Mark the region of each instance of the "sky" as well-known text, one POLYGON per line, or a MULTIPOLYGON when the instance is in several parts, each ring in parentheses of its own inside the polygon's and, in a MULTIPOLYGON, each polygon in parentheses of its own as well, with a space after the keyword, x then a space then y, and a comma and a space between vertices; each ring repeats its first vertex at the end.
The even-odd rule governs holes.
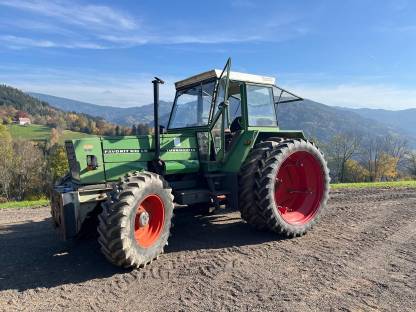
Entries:
POLYGON ((393 109, 416 108, 416 1, 396 0, 347 0, 341 1, 321 0, 268 1, 250 0, 208 1, 84 1, 0 0, 0 82, 28 91, 44 93, 97 104, 124 107, 145 105, 152 102, 152 76, 158 76, 167 82, 161 88, 161 99, 172 100, 174 96, 174 81, 214 68, 222 68, 228 57, 232 57, 232 70, 277 77, 278 85, 299 95, 328 105, 393 109))

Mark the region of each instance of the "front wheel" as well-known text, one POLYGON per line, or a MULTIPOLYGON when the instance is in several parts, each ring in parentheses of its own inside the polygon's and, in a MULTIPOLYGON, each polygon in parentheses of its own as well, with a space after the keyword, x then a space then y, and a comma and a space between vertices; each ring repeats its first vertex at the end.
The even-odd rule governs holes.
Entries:
POLYGON ((103 211, 99 216, 99 224, 98 228, 101 250, 108 260, 118 266, 135 268, 142 267, 149 263, 162 253, 169 236, 173 211, 173 198, 172 191, 167 182, 159 175, 149 172, 138 172, 127 175, 119 184, 103 207, 103 211))
POLYGON ((325 208, 329 192, 329 170, 322 154, 313 143, 303 140, 285 140, 271 150, 259 169, 256 178, 256 187, 255 194, 257 206, 267 223, 268 228, 273 231, 291 237, 303 235, 317 222, 325 208))

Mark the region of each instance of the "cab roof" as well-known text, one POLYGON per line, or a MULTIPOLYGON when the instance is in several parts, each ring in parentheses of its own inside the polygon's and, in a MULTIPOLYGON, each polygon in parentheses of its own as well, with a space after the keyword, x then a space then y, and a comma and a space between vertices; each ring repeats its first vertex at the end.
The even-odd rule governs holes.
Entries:
MULTIPOLYGON (((230 73, 230 80, 246 82, 274 85, 275 83, 275 78, 266 76, 256 75, 232 71, 230 73)), ((214 78, 218 78, 221 76, 222 70, 214 69, 209 71, 198 74, 177 82, 175 84, 176 89, 180 89, 186 86, 191 85, 206 80, 214 78)))

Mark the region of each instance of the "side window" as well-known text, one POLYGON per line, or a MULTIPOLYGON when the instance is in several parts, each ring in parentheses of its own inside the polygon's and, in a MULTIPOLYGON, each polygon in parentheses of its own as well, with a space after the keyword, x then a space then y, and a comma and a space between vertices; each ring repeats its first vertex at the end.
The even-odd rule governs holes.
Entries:
POLYGON ((240 94, 235 94, 237 95, 231 95, 228 100, 229 100, 230 121, 230 122, 234 121, 234 119, 241 116, 241 98, 240 94))
POLYGON ((218 119, 212 128, 211 131, 211 135, 213 139, 214 145, 215 153, 217 153, 220 151, 221 147, 222 137, 221 139, 222 125, 222 120, 224 119, 220 115, 218 119))
POLYGON ((228 101, 229 103, 229 119, 230 125, 236 118, 241 116, 241 102, 240 87, 240 83, 232 82, 230 82, 229 91, 228 101))
POLYGON ((276 127, 277 125, 276 117, 273 98, 272 88, 263 86, 247 85, 247 98, 248 116, 248 120, 249 126, 271 126, 276 127))

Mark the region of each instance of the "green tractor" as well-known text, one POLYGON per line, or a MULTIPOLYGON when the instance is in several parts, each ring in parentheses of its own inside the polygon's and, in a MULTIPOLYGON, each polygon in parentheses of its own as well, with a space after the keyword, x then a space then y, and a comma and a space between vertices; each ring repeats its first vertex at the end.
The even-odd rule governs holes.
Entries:
POLYGON ((51 200, 52 216, 56 226, 63 239, 76 238, 87 220, 98 219, 98 239, 102 252, 109 261, 118 266, 138 268, 147 265, 161 254, 168 242, 175 204, 192 206, 203 205, 218 208, 225 204, 240 211, 242 219, 257 229, 266 229, 288 237, 301 236, 317 222, 326 205, 329 189, 329 177, 327 165, 322 154, 314 144, 306 139, 302 131, 279 130, 276 112, 279 104, 303 100, 295 95, 276 86, 274 78, 230 71, 230 58, 223 70, 212 70, 175 83, 176 93, 167 128, 159 126, 159 85, 164 82, 157 78, 153 81, 154 93, 154 135, 89 138, 65 141, 70 171, 53 190, 51 200))

